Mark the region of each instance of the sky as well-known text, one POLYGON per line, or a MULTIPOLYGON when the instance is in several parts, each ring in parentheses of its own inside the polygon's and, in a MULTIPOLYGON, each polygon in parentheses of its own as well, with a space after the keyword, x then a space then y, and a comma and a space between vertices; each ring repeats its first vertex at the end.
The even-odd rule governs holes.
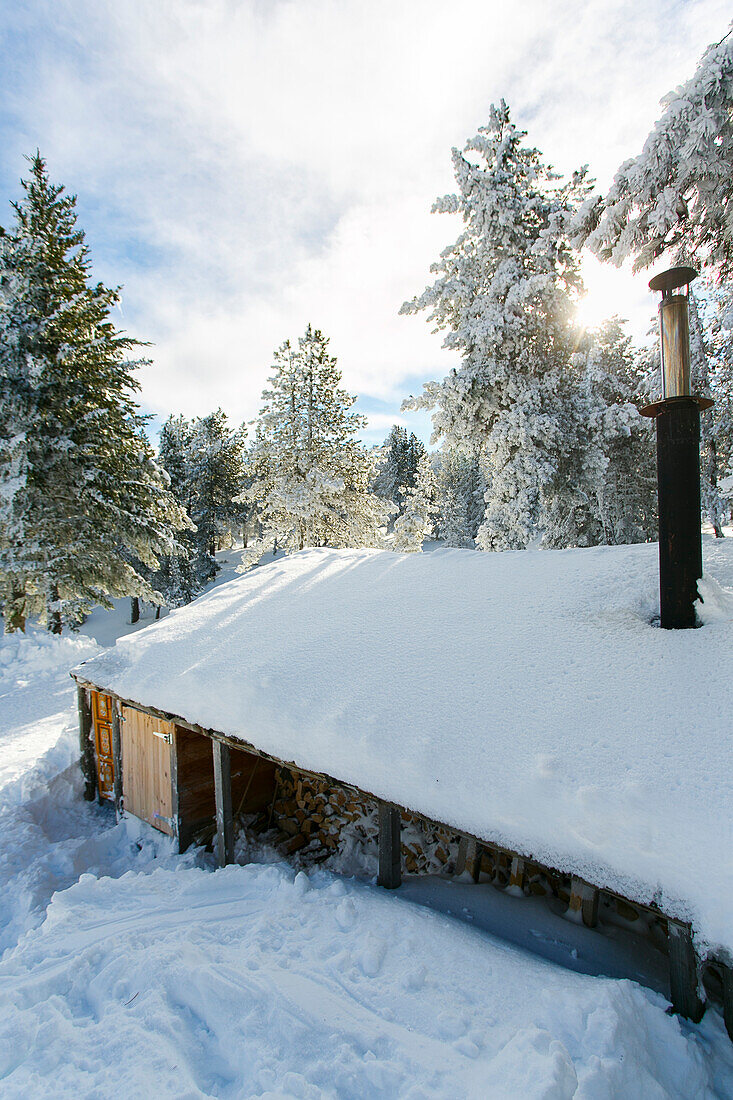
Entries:
MULTIPOLYGON (((691 76, 704 48, 727 33, 731 10, 724 0, 515 0, 153 0, 0 0, 0 224, 8 224, 27 166, 23 156, 40 148, 52 179, 78 195, 79 220, 90 245, 95 279, 124 287, 116 325, 151 345, 140 373, 141 401, 154 429, 168 414, 203 415, 220 405, 235 423, 256 417, 276 346, 300 336, 309 322, 328 335, 345 383, 370 421, 364 439, 379 443, 395 421, 429 438, 428 414, 400 412, 401 401, 457 364, 423 316, 398 316, 400 305, 430 284, 430 264, 461 230, 454 216, 430 213, 435 196, 454 190, 450 148, 463 145, 488 118, 490 103, 506 99, 516 122, 559 172, 568 173, 586 162, 603 190, 623 161, 639 152, 660 111, 659 98, 691 76)), ((633 276, 585 259, 588 322, 619 312, 641 340, 655 316, 656 304, 646 285, 652 271, 633 276)))

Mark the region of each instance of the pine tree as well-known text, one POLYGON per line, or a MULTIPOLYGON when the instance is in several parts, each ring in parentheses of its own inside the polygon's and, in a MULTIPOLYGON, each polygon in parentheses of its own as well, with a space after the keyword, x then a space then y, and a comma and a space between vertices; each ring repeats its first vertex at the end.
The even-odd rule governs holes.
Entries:
POLYGON ((730 516, 731 499, 730 481, 733 470, 733 296, 727 284, 715 285, 710 297, 712 317, 709 348, 711 361, 712 391, 715 402, 712 410, 715 424, 715 446, 719 485, 722 492, 722 477, 727 479, 726 505, 730 516))
POLYGON ((160 581, 168 602, 176 606, 191 601, 219 571, 214 552, 223 536, 243 523, 249 506, 241 500, 245 474, 244 446, 246 435, 245 427, 232 431, 224 411, 220 409, 206 416, 189 421, 181 416, 168 418, 161 431, 159 454, 161 462, 170 477, 172 491, 195 525, 185 540, 187 551, 185 558, 165 565, 160 581))
POLYGON ((408 436, 407 429, 400 425, 394 425, 381 449, 381 454, 373 484, 373 490, 379 496, 394 503, 402 511, 406 490, 415 487, 418 467, 420 461, 426 452, 426 448, 413 432, 408 436))
POLYGON ((725 37, 705 52, 692 78, 665 97, 662 102, 665 110, 648 137, 640 154, 621 165, 606 197, 589 199, 580 211, 574 227, 574 240, 578 245, 587 244, 599 257, 619 265, 633 254, 635 271, 648 265, 664 252, 676 261, 683 252, 691 262, 712 267, 726 278, 733 270, 733 173, 733 25, 725 37))
POLYGON ((562 455, 575 445, 564 430, 578 334, 573 325, 573 295, 580 287, 577 259, 567 241, 567 224, 587 190, 581 173, 561 187, 557 176, 543 163, 538 150, 521 145, 525 134, 514 127, 505 102, 491 109, 489 124, 467 143, 464 153, 453 149, 453 165, 459 192, 437 200, 432 210, 461 214, 465 230, 431 267, 437 280, 419 297, 402 305, 403 314, 427 309, 436 329, 446 331, 444 346, 461 352, 462 364, 441 383, 428 384, 422 396, 409 402, 407 407, 434 409, 434 439, 443 439, 448 447, 480 455, 486 486, 486 512, 476 541, 482 549, 522 548, 536 541, 555 546, 561 533, 553 529, 553 517, 561 513, 570 484, 558 474, 562 455))
POLYGON ((0 580, 4 595, 6 629, 23 628, 26 616, 37 615, 58 633, 64 620, 77 621, 97 602, 110 607, 110 597, 132 595, 153 600, 155 592, 133 563, 135 558, 154 570, 161 555, 177 553, 176 533, 189 523, 169 492, 165 475, 154 459, 133 394, 139 387, 133 372, 139 364, 126 357, 137 342, 116 330, 109 315, 119 300, 119 290, 90 284, 91 261, 83 233, 76 224, 75 198, 49 182, 44 161, 38 153, 31 160, 31 177, 21 182, 25 197, 13 206, 16 224, 1 238, 0 269, 0 580))
MULTIPOLYGON (((700 415, 701 499, 702 516, 710 523, 717 538, 723 538, 724 509, 718 486, 720 473, 718 459, 718 438, 722 433, 723 418, 716 415, 717 411, 714 406, 700 415)), ((709 357, 709 348, 705 333, 701 306, 695 293, 690 288, 689 297, 690 363, 692 392, 702 397, 711 397, 713 387, 709 357)), ((720 412, 726 411, 721 407, 720 412)))
POLYGON ((328 339, 309 325, 295 348, 288 340, 275 353, 274 372, 265 391, 252 454, 253 482, 246 495, 250 501, 260 501, 264 520, 277 533, 278 543, 298 549, 317 545, 344 546, 374 545, 391 510, 370 489, 374 474, 372 459, 355 436, 366 420, 351 410, 356 399, 341 388, 341 378, 336 359, 328 353, 328 339))
POLYGON ((426 451, 419 460, 416 472, 414 486, 405 490, 402 511, 395 522, 392 547, 395 551, 408 552, 422 552, 424 540, 434 535, 434 523, 437 510, 436 499, 437 487, 432 458, 426 451))
MULTIPOLYGON (((176 417, 170 415, 160 431, 158 458, 169 479, 170 491, 189 517, 194 509, 194 496, 190 468, 194 434, 192 424, 180 415, 176 417)), ((202 590, 198 579, 197 558, 198 546, 195 527, 191 522, 191 528, 182 534, 181 541, 184 552, 174 557, 167 557, 162 560, 155 579, 157 589, 161 592, 165 605, 172 607, 182 606, 192 601, 202 590)))
POLYGON ((650 367, 635 352, 621 321, 614 316, 587 336, 588 346, 584 349, 579 392, 571 406, 576 422, 572 429, 578 441, 574 452, 578 459, 563 470, 563 475, 575 486, 576 508, 565 519, 572 524, 571 545, 615 544, 647 541, 657 536, 655 456, 654 432, 649 421, 639 415, 638 407, 649 399, 646 393, 650 367))
POLYGON ((196 542, 198 550, 199 578, 204 585, 218 570, 214 555, 222 536, 230 532, 231 528, 241 525, 247 513, 247 506, 238 498, 243 488, 244 465, 243 454, 245 430, 232 431, 228 426, 226 414, 221 409, 193 423, 188 474, 192 489, 192 498, 190 515, 196 526, 196 542))
POLYGON ((448 547, 469 548, 474 546, 479 526, 483 519, 485 486, 477 458, 455 449, 445 448, 436 456, 435 469, 436 524, 438 538, 445 542, 448 547))

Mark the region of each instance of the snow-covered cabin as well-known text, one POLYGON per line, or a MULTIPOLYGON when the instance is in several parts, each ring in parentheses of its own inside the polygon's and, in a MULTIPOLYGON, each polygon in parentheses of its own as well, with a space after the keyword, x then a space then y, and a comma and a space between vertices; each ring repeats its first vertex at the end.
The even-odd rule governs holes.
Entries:
POLYGON ((79 689, 88 781, 125 809, 187 843, 217 812, 219 849, 224 862, 232 857, 231 811, 266 809, 275 799, 278 767, 351 789, 380 804, 380 875, 387 885, 399 876, 399 813, 410 812, 440 824, 473 845, 510 855, 514 879, 521 885, 524 865, 548 869, 572 881, 572 901, 591 923, 599 892, 635 903, 664 918, 683 984, 690 986, 691 930, 699 956, 715 959, 729 994, 733 941, 733 736, 733 540, 706 540, 701 629, 674 632, 658 629, 657 546, 485 554, 455 549, 407 555, 371 550, 309 550, 293 554, 221 586, 74 670, 79 689))

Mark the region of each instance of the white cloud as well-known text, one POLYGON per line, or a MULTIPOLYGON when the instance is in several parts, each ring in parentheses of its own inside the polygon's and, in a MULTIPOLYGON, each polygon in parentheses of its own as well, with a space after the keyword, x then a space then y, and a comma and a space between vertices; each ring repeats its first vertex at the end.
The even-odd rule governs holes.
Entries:
MULTIPOLYGON (((351 390, 398 406, 409 379, 441 376, 453 362, 422 318, 397 317, 400 304, 427 285, 430 262, 458 232, 454 220, 428 214, 434 196, 452 188, 450 153, 486 119, 490 102, 504 95, 532 141, 564 172, 588 160, 604 186, 622 159, 637 152, 658 113, 658 97, 688 76, 705 44, 724 33, 730 16, 721 0, 669 1, 592 0, 585 4, 529 0, 509 7, 498 0, 370 0, 155 0, 31 0, 13 13, 0 54, 6 76, 6 111, 13 120, 0 155, 4 179, 13 180, 22 172, 21 154, 40 145, 54 177, 77 191, 99 277, 124 284, 124 326, 153 344, 154 364, 142 372, 143 399, 153 411, 203 412, 220 404, 237 420, 254 416, 274 348, 312 322, 327 332, 351 390)), ((647 277, 602 276, 610 311, 631 315, 640 331, 650 310, 647 277)))

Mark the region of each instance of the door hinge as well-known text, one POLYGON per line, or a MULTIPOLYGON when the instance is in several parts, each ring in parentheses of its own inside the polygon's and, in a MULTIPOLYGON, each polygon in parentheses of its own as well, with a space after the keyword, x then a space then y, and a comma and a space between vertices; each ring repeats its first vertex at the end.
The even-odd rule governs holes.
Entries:
POLYGON ((162 821, 168 825, 172 830, 176 831, 176 818, 163 815, 155 811, 152 816, 154 820, 162 821))

